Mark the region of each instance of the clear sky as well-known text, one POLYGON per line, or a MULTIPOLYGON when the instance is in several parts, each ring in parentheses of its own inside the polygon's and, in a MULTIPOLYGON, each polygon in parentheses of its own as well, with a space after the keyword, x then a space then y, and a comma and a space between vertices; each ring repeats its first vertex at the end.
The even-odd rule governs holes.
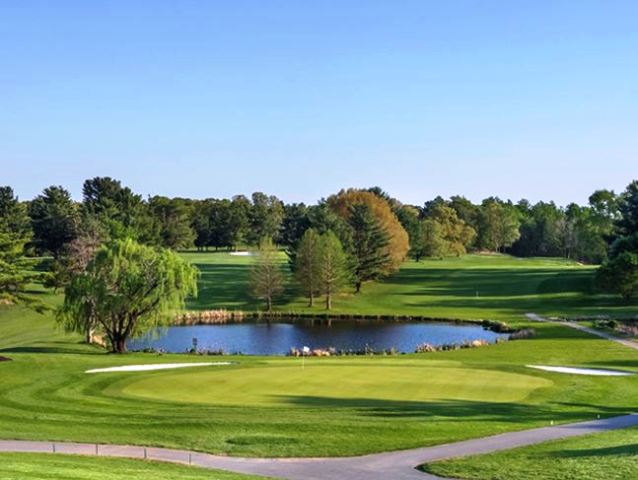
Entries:
POLYGON ((402 201, 419 204, 437 195, 463 194, 476 201, 488 196, 583 202, 597 188, 623 189, 638 173, 638 1, 537 1, 319 0, 135 1, 1 0, 0 5, 0 184, 11 184, 22 199, 31 198, 49 184, 63 184, 79 199, 83 179, 100 175, 116 177, 139 193, 200 198, 264 191, 288 201, 314 201, 347 186, 381 186, 402 201))

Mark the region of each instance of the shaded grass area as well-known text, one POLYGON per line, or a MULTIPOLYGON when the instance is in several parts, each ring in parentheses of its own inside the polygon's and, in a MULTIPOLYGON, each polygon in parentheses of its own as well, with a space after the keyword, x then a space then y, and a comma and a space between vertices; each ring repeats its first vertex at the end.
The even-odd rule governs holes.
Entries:
POLYGON ((520 480, 576 480, 587 479, 632 480, 638 478, 638 427, 625 430, 621 430, 591 435, 580 438, 549 442, 534 446, 514 449, 508 451, 434 463, 423 466, 425 471, 448 478, 457 478, 477 480, 509 480, 514 478, 520 480))
MULTIPOLYGON (((571 316, 613 315, 621 317, 635 315, 638 303, 625 303, 620 297, 597 293, 593 286, 595 267, 582 265, 568 260, 540 258, 517 258, 504 255, 469 255, 459 258, 405 263, 399 272, 379 282, 366 284, 361 294, 345 293, 335 301, 335 312, 359 314, 408 314, 452 318, 514 320, 531 311, 544 315, 571 316)), ((248 286, 251 258, 233 256, 221 253, 184 253, 185 258, 198 266, 202 273, 199 298, 189 303, 191 309, 211 309, 220 308, 254 310, 263 306, 250 297, 248 286)), ((286 293, 276 306, 279 310, 325 313, 321 304, 311 309, 290 284, 286 293)), ((287 271, 285 254, 281 254, 282 270, 287 271)))
POLYGON ((264 478, 185 466, 156 462, 115 458, 97 458, 67 455, 35 454, 12 454, 0 453, 0 479, 5 480, 163 480, 254 480, 264 478))

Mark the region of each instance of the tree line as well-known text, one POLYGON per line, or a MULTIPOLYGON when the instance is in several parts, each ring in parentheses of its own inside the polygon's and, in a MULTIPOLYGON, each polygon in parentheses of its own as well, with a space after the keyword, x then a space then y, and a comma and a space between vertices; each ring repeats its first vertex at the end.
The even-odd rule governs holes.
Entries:
POLYGON ((331 228, 342 241, 348 242, 345 225, 337 225, 349 215, 347 211, 353 203, 361 203, 359 197, 372 194, 381 201, 367 204, 389 235, 409 245, 409 255, 416 260, 461 255, 469 251, 487 251, 508 253, 518 256, 559 256, 589 263, 600 263, 608 258, 610 241, 618 235, 623 202, 629 193, 616 194, 609 190, 598 190, 591 195, 587 205, 570 204, 562 208, 553 202, 505 201, 493 196, 475 204, 463 196, 438 197, 421 205, 404 204, 377 187, 366 190, 345 190, 313 205, 298 203, 287 204, 275 196, 257 192, 250 196, 238 195, 228 199, 211 199, 200 200, 154 196, 145 199, 117 181, 106 176, 85 180, 82 190, 82 201, 76 203, 65 188, 52 185, 31 201, 18 202, 10 187, 2 187, 3 203, 15 200, 22 212, 21 227, 30 234, 26 247, 35 254, 59 257, 72 240, 88 236, 103 240, 131 238, 143 244, 173 249, 233 249, 243 246, 256 246, 265 238, 271 238, 275 244, 293 251, 308 227, 323 231, 331 228), (403 232, 391 223, 397 219, 403 232))
POLYGON ((39 280, 52 287, 65 289, 65 302, 58 315, 67 327, 89 335, 97 328, 107 335, 116 350, 144 324, 160 324, 196 290, 197 272, 172 251, 193 248, 201 250, 258 247, 250 278, 253 294, 264 300, 268 310, 283 288, 282 272, 277 253, 280 248, 286 250, 295 281, 312 306, 319 296, 328 310, 335 296, 348 287, 358 293, 365 283, 394 273, 405 259, 441 258, 479 251, 500 252, 521 256, 558 256, 601 265, 596 276, 598 286, 629 299, 638 294, 638 180, 631 183, 620 195, 608 190, 594 191, 586 205, 570 204, 562 208, 551 202, 505 201, 493 196, 477 204, 463 197, 435 198, 419 206, 402 203, 379 188, 343 190, 313 205, 286 204, 274 196, 258 192, 249 197, 197 200, 156 196, 145 199, 113 178, 98 177, 84 181, 81 201, 76 203, 62 186, 50 186, 31 201, 20 201, 9 186, 0 187, 0 302, 7 304, 22 302, 39 309, 45 308, 29 291, 28 284, 39 280), (52 257, 47 271, 33 269, 36 255, 52 257))

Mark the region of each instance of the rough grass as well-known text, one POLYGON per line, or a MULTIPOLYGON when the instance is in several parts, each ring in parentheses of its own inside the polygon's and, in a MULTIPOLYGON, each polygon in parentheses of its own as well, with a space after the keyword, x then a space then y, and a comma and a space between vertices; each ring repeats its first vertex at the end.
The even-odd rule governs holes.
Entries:
MULTIPOLYGON (((626 304, 619 296, 605 295, 596 292, 593 287, 594 268, 563 259, 529 258, 522 259, 503 255, 469 255, 459 258, 406 262, 400 271, 383 281, 364 285, 362 293, 358 295, 347 292, 335 301, 334 312, 366 314, 412 314, 448 318, 516 320, 526 313, 532 311, 543 315, 584 316, 607 314, 620 317, 635 315, 638 303, 626 304)), ((248 280, 252 258, 232 256, 224 252, 214 253, 184 253, 185 258, 198 266, 202 273, 199 298, 188 305, 193 309, 213 309, 220 308, 254 310, 263 306, 249 297, 248 280)), ((320 302, 311 311, 293 286, 289 287, 276 306, 279 310, 326 312, 320 302)), ((281 254, 282 268, 286 269, 286 255, 281 254)))
POLYGON ((580 480, 584 479, 631 480, 638 478, 638 428, 609 432, 572 439, 544 443, 539 445, 502 452, 434 463, 425 466, 423 470, 448 478, 457 478, 479 480, 580 480))
POLYGON ((5 480, 163 480, 253 480, 265 478, 236 474, 232 473, 157 462, 116 458, 97 458, 67 455, 35 454, 4 454, 0 455, 0 479, 5 480))

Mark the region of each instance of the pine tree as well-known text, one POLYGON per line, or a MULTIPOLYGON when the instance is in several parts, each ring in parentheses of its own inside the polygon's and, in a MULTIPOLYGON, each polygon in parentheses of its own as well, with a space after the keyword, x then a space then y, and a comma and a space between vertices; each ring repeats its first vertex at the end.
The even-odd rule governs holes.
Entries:
POLYGON ((359 293, 363 282, 377 279, 387 272, 392 260, 387 248, 389 244, 389 236, 366 204, 356 204, 351 207, 351 213, 348 221, 352 230, 353 254, 355 262, 354 273, 356 292, 359 293))
POLYGON ((318 277, 321 293, 325 295, 325 303, 327 311, 331 309, 333 296, 341 292, 343 288, 348 282, 350 275, 348 258, 338 238, 332 231, 328 231, 320 237, 319 244, 319 268, 318 277))
POLYGON ((40 278, 41 274, 33 271, 34 262, 25 255, 25 246, 30 239, 29 220, 26 214, 26 209, 13 194, 13 190, 9 187, 0 187, 0 303, 9 304, 23 303, 42 312, 46 307, 39 301, 26 293, 28 284, 40 278))

